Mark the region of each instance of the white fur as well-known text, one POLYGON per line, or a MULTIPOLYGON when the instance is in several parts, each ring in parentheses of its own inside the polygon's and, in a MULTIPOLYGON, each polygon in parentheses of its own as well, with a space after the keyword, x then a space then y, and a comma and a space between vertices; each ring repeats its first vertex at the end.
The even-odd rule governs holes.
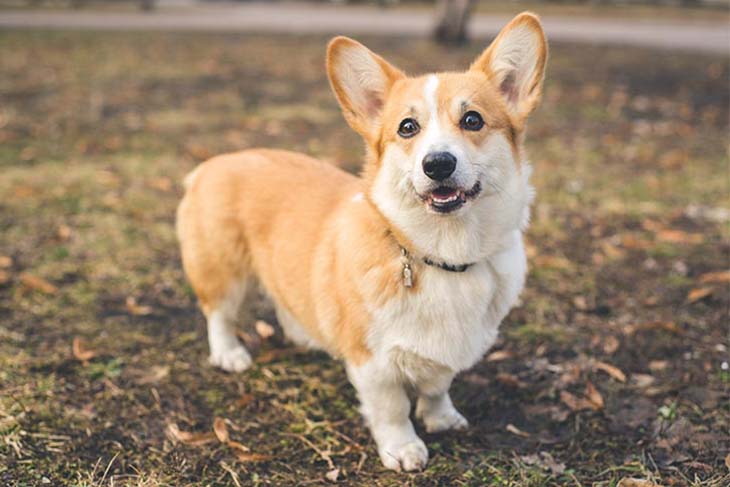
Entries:
POLYGON ((235 322, 238 310, 245 294, 246 287, 245 283, 238 283, 230 290, 228 295, 216 309, 209 313, 207 318, 208 336, 210 351, 210 356, 209 360, 211 364, 230 372, 240 372, 248 368, 252 363, 251 356, 236 335, 235 322))
POLYGON ((407 387, 417 392, 416 416, 423 421, 428 431, 466 428, 468 422, 454 407, 447 391, 455 374, 472 366, 495 342, 500 322, 517 301, 524 283, 527 268, 521 233, 529 221, 529 208, 534 192, 529 184, 530 166, 514 159, 512 148, 504 135, 496 133, 487 137, 481 147, 473 147, 456 133, 443 130, 437 104, 438 78, 433 74, 426 80, 423 97, 429 112, 425 130, 411 156, 394 144, 389 144, 384 153, 382 166, 375 179, 371 197, 380 210, 412 243, 414 259, 425 256, 455 264, 474 263, 465 273, 453 273, 425 265, 417 266, 418 287, 415 291, 394 297, 383 306, 370 309, 372 321, 368 338, 372 359, 360 367, 348 367, 349 374, 362 402, 362 411, 375 437, 383 463, 390 468, 408 468, 427 462, 427 452, 415 446, 420 444, 409 418, 410 405, 404 391, 407 387), (469 188, 480 181, 483 193, 453 214, 445 215, 428 212, 418 195, 433 188, 434 183, 423 174, 421 161, 427 152, 446 149, 457 157, 457 166, 453 178, 462 188, 469 188))

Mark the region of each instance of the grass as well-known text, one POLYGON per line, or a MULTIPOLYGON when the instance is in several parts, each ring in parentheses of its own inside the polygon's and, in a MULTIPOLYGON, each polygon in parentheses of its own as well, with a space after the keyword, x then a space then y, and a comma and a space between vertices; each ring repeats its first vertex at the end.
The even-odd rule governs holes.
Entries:
MULTIPOLYGON (((172 224, 183 176, 200 161, 217 153, 261 144, 303 151, 356 171, 363 145, 344 123, 328 87, 323 70, 324 38, 191 34, 34 32, 0 31, 0 479, 2 485, 304 485, 325 483, 327 473, 339 468, 337 482, 346 485, 616 485, 622 477, 650 478, 665 485, 726 485, 730 387, 722 362, 728 360, 728 283, 701 281, 701 276, 728 268, 728 60, 720 58, 636 49, 553 45, 544 101, 529 127, 528 144, 538 195, 528 241, 531 269, 522 304, 507 318, 496 351, 456 380, 452 397, 473 425, 463 434, 424 435, 433 456, 426 471, 407 476, 382 470, 371 439, 360 419, 342 366, 322 355, 293 350, 276 337, 257 345, 257 365, 243 375, 224 374, 207 366, 204 323, 182 273, 172 224), (261 456, 256 462, 217 442, 193 446, 169 433, 173 422, 183 432, 210 434, 215 417, 225 418, 231 437, 261 456), (572 408, 566 394, 585 400, 590 383, 601 396, 603 407, 572 408), (615 366, 628 377, 624 383, 595 367, 597 361, 615 366), (712 289, 706 297, 689 303, 688 293, 703 286, 712 289)), ((463 67, 478 53, 480 45, 446 50, 419 40, 363 40, 411 73, 463 67)), ((269 304, 254 295, 241 329, 257 318, 275 322, 269 304)))

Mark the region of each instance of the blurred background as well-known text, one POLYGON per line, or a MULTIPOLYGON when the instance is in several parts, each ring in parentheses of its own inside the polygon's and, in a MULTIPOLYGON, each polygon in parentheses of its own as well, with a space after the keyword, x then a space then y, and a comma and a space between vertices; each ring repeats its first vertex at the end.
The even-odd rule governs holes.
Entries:
POLYGON ((336 482, 345 485, 637 485, 728 486, 730 452, 730 170, 728 163, 730 16, 728 0, 624 1, 441 1, 229 2, 181 0, 0 0, 0 485, 306 485, 336 482), (208 367, 204 322, 182 273, 173 226, 183 176, 206 158, 224 152, 262 145, 303 151, 356 173, 361 165, 364 144, 345 124, 327 83, 323 60, 327 40, 334 34, 351 35, 411 74, 466 68, 513 15, 527 8, 541 15, 551 47, 543 102, 529 123, 526 145, 538 193, 527 241, 531 269, 522 303, 504 322, 498 345, 472 370, 456 378, 452 398, 473 425, 466 433, 424 436, 433 457, 426 472, 405 476, 383 471, 356 408, 356 397, 339 362, 286 346, 267 301, 257 292, 240 324, 241 337, 256 354, 256 366, 242 375, 225 374, 208 367))

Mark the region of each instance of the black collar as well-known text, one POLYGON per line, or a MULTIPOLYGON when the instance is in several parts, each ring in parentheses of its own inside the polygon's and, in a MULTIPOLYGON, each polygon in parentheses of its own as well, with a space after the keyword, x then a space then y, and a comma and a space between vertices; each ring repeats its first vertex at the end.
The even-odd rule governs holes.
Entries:
POLYGON ((451 264, 444 262, 435 262, 430 259, 426 257, 423 257, 423 261, 426 265, 437 267, 446 271, 460 273, 465 271, 475 263, 457 264, 451 264))

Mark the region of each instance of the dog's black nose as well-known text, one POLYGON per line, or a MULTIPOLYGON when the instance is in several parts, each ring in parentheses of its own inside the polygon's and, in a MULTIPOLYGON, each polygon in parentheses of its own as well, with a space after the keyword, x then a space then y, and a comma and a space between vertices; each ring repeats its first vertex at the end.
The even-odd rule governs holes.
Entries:
POLYGON ((449 177, 455 170, 457 161, 455 156, 448 152, 432 152, 425 156, 422 163, 424 173, 431 179, 438 181, 441 181, 449 177))

